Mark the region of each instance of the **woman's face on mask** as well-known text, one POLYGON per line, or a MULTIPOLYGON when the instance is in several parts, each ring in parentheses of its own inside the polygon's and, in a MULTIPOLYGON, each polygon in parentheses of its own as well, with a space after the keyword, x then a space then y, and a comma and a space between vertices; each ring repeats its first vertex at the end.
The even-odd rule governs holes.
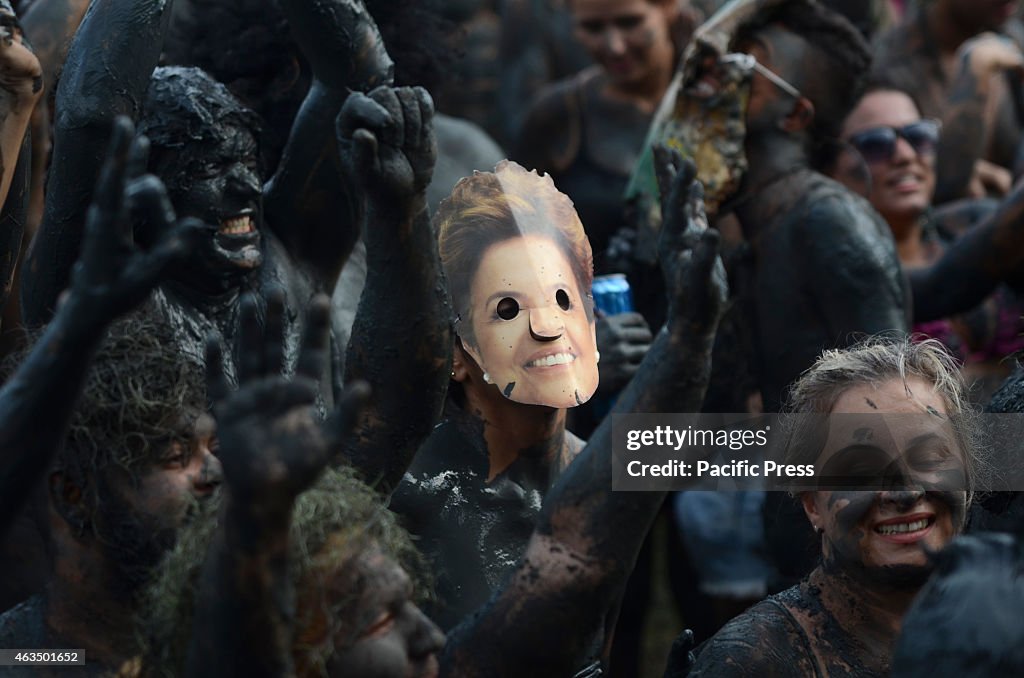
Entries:
POLYGON ((485 251, 471 285, 469 317, 472 323, 474 341, 466 343, 466 349, 486 375, 485 380, 497 387, 505 397, 518 402, 564 408, 578 405, 590 399, 598 385, 597 355, 595 326, 588 308, 590 301, 587 290, 580 290, 572 264, 554 240, 542 235, 528 235, 497 242, 485 251))

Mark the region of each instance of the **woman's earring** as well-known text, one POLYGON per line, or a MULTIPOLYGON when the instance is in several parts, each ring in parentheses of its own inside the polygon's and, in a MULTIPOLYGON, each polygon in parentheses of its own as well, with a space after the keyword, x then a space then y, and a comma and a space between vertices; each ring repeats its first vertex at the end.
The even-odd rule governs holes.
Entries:
POLYGON ((595 351, 595 363, 599 363, 600 361, 601 356, 599 351, 595 351))
POLYGON ((492 382, 490 377, 488 373, 484 371, 483 375, 483 379, 485 383, 491 384, 492 382))

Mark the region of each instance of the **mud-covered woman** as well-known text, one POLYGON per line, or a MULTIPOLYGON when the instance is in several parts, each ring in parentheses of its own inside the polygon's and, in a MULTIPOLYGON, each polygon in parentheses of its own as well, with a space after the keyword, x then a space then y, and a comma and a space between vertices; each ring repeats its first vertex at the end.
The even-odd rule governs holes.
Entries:
MULTIPOLYGON (((272 667, 284 674, 318 671, 333 675, 426 676, 570 675, 589 656, 592 637, 601 630, 612 600, 621 592, 645 535, 665 496, 662 492, 612 493, 613 459, 611 425, 608 421, 554 486, 519 561, 488 603, 456 629, 440 654, 441 636, 412 602, 409 582, 394 558, 404 551, 387 517, 373 518, 364 494, 351 498, 348 521, 324 514, 326 523, 310 519, 315 497, 300 496, 326 462, 329 443, 345 430, 346 415, 318 425, 309 417, 316 363, 324 358, 323 341, 310 339, 325 326, 321 301, 319 316, 309 323, 303 371, 291 380, 269 372, 251 371, 233 394, 218 366, 220 352, 214 346, 208 363, 228 486, 221 523, 213 535, 197 536, 211 546, 201 573, 197 571, 204 551, 184 536, 176 565, 169 563, 168 577, 198 576, 198 590, 172 585, 164 590, 169 615, 155 621, 160 633, 154 648, 186 662, 198 675, 249 666, 272 667), (312 589, 319 604, 299 606, 292 625, 292 590, 301 598, 312 589), (191 634, 190 650, 180 651, 191 634)), ((672 291, 668 320, 639 374, 620 401, 621 411, 698 411, 706 388, 713 335, 725 298, 724 271, 716 256, 717 233, 700 231, 699 193, 687 190, 694 173, 692 167, 680 174, 671 198, 680 218, 667 223, 661 249, 667 287, 672 291)), ((340 490, 345 486, 333 474, 313 491, 340 490)), ((496 380, 516 368, 487 360, 496 380)), ((281 356, 280 341, 268 334, 266 354, 281 356)), ((521 248, 530 237, 518 236, 509 246, 521 248)), ((349 409, 359 399, 350 394, 344 400, 349 409)), ((545 390, 541 384, 525 384, 528 389, 545 390)))
POLYGON ((690 676, 888 676, 890 660, 904 614, 932 571, 929 553, 944 548, 963 528, 975 466, 974 422, 955 363, 937 341, 875 340, 844 350, 827 351, 793 387, 788 454, 791 463, 813 463, 819 488, 798 492, 802 507, 820 542, 821 562, 803 582, 750 608, 703 645, 690 676))

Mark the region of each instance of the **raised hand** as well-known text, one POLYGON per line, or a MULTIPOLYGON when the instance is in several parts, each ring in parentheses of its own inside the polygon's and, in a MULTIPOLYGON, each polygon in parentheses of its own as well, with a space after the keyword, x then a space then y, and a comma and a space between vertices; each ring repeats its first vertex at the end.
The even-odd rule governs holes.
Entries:
POLYGON ((994 74, 1004 71, 1014 71, 1018 73, 1024 73, 1024 56, 1016 45, 1007 37, 991 32, 986 32, 972 38, 961 45, 956 53, 962 68, 970 71, 971 75, 980 81, 985 79, 994 74))
POLYGON ((432 177, 437 151, 433 128, 433 102, 426 90, 420 87, 402 88, 379 87, 366 95, 356 92, 348 97, 336 121, 336 129, 341 157, 351 180, 376 203, 377 208, 399 209, 404 217, 412 217, 422 211, 426 204, 425 191, 432 177))
POLYGON ((318 379, 328 358, 329 300, 325 295, 315 296, 308 311, 295 375, 289 378, 281 374, 284 357, 284 294, 275 290, 267 297, 265 331, 260 330, 258 299, 250 293, 241 300, 239 342, 238 389, 233 391, 224 370, 220 338, 215 336, 208 341, 206 362, 208 390, 216 417, 221 460, 227 485, 234 499, 249 506, 275 510, 287 510, 298 495, 314 483, 352 429, 360 408, 370 391, 363 381, 346 388, 339 399, 337 409, 324 421, 318 421, 314 407, 318 391, 318 379))
POLYGON ((598 363, 600 378, 599 387, 603 393, 616 393, 623 388, 636 373, 653 340, 653 336, 643 316, 639 313, 632 312, 599 317, 596 322, 597 345, 602 360, 598 363))
POLYGON ((702 332, 715 327, 724 310, 728 292, 725 270, 718 253, 719 234, 709 227, 703 204, 703 188, 695 179, 696 169, 691 161, 683 161, 678 152, 659 146, 654 149, 659 186, 662 197, 663 220, 658 249, 669 300, 669 328, 702 332))
POLYGON ((686 678, 696 661, 695 655, 693 651, 695 644, 694 633, 689 629, 685 629, 672 643, 667 666, 664 678, 686 678))
POLYGON ((391 84, 394 65, 386 51, 377 26, 361 0, 287 0, 282 4, 288 19, 290 32, 308 60, 315 77, 329 87, 338 91, 355 90, 364 91, 376 86, 391 84))
POLYGON ((69 297, 102 317, 111 318, 132 308, 143 301, 170 265, 184 257, 192 248, 200 234, 201 222, 191 218, 177 220, 161 181, 154 176, 144 173, 149 143, 144 137, 134 138, 134 126, 128 118, 122 116, 115 120, 111 144, 87 215, 81 256, 73 269, 69 297), (139 250, 133 242, 131 214, 142 212, 163 235, 148 252, 139 250))

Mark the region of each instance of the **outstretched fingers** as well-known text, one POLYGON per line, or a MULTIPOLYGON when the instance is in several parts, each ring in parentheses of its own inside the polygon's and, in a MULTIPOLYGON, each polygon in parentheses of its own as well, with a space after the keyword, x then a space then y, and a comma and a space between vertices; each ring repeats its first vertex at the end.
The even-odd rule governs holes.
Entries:
POLYGON ((351 435, 371 395, 371 388, 367 382, 359 380, 345 386, 338 400, 335 410, 324 423, 324 430, 332 448, 336 449, 345 439, 351 435))
POLYGON ((212 332, 206 337, 205 356, 205 372, 208 397, 215 409, 229 397, 232 391, 224 366, 222 338, 218 332, 212 332))
POLYGON ((238 367, 238 383, 242 386, 265 375, 263 336, 259 320, 259 300, 254 293, 248 292, 241 297, 239 308, 239 334, 237 363, 238 367))
POLYGON ((123 207, 123 193, 131 144, 135 126, 127 116, 119 116, 114 120, 111 138, 107 153, 95 191, 93 203, 105 215, 118 215, 123 207))
POLYGON ((330 307, 330 299, 324 294, 318 294, 311 301, 306 316, 305 325, 301 342, 298 363, 296 369, 296 377, 304 377, 315 383, 319 382, 328 360, 329 336, 330 323, 329 319, 330 307))
POLYGON ((285 294, 282 287, 275 285, 265 292, 266 308, 265 330, 263 347, 264 357, 264 366, 269 375, 283 372, 285 349, 285 294))

